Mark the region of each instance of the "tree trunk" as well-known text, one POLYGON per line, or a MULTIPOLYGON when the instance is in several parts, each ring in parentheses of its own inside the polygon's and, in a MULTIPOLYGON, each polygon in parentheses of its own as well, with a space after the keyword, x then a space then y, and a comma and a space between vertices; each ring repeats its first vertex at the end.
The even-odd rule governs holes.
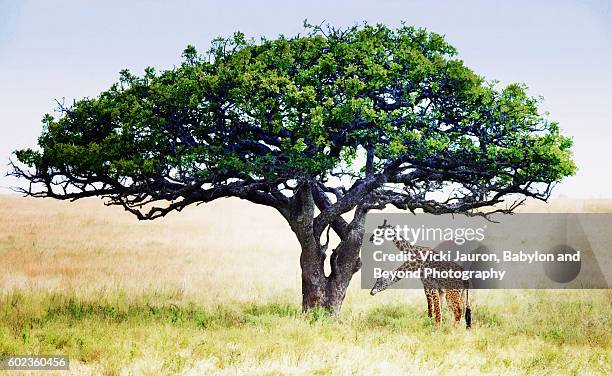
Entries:
POLYGON ((360 269, 361 263, 359 255, 363 233, 362 229, 355 232, 350 232, 346 239, 342 239, 340 244, 333 252, 331 256, 331 274, 326 276, 324 270, 325 255, 317 244, 302 244, 302 252, 300 257, 302 286, 302 307, 305 312, 318 306, 335 315, 340 311, 347 289, 354 274, 360 269))
POLYGON ((324 267, 325 255, 314 245, 302 245, 302 250, 300 258, 302 289, 302 307, 304 311, 314 308, 318 306, 327 307, 326 291, 327 281, 324 271, 324 267))
POLYGON ((321 239, 314 235, 313 224, 315 204, 311 186, 305 185, 296 192, 294 202, 287 218, 292 229, 300 243, 302 251, 300 258, 302 289, 302 307, 305 312, 319 306, 333 314, 337 314, 345 297, 346 291, 353 275, 359 270, 361 264, 359 253, 364 232, 365 210, 357 209, 354 218, 344 231, 336 231, 342 240, 337 248, 333 250, 330 260, 331 272, 329 276, 325 275, 324 265, 326 257, 326 248, 321 245, 321 239))

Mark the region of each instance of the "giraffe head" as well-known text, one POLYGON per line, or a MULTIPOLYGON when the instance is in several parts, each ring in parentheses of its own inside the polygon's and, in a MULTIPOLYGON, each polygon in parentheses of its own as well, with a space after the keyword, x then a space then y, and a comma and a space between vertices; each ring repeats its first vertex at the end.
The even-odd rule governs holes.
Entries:
POLYGON ((370 295, 374 296, 377 293, 385 290, 393 283, 393 279, 390 277, 379 277, 375 282, 375 283, 370 292, 370 295))

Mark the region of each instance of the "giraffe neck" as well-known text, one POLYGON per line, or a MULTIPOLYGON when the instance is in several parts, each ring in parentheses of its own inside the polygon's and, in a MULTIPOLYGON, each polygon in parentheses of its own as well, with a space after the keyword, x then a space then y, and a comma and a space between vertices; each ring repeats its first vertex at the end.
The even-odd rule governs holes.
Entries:
POLYGON ((397 240, 397 239, 393 241, 396 248, 403 252, 413 254, 417 259, 424 260, 426 251, 434 251, 430 248, 421 246, 413 245, 409 242, 405 240, 397 240))

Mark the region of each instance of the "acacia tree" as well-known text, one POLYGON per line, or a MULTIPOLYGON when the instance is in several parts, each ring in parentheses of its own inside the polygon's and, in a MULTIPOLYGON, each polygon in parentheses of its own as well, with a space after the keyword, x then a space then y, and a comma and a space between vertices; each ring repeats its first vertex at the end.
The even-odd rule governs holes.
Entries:
POLYGON ((301 246, 303 309, 320 306, 337 312, 353 274, 360 269, 360 251, 367 211, 392 205, 402 209, 432 213, 474 213, 500 203, 511 194, 514 200, 493 210, 511 212, 526 197, 547 200, 555 183, 575 170, 570 154, 571 140, 561 135, 557 125, 538 112, 539 99, 528 96, 524 85, 512 84, 501 89, 477 75, 455 57, 456 50, 437 34, 404 25, 396 29, 366 24, 345 29, 306 25, 306 35, 248 41, 242 33, 214 40, 208 53, 201 55, 191 46, 184 51, 181 66, 159 72, 149 67, 141 77, 122 70, 119 82, 96 97, 74 101, 71 106, 60 105, 57 117, 46 115, 38 149, 17 150, 12 174, 30 181, 25 195, 71 200, 100 195, 108 205, 120 205, 142 220, 151 220, 193 204, 206 203, 222 197, 236 197, 276 209, 288 222, 301 246), (335 249, 328 251, 325 233, 331 228, 341 240, 335 249), (325 274, 324 263, 329 254, 330 274, 325 274))

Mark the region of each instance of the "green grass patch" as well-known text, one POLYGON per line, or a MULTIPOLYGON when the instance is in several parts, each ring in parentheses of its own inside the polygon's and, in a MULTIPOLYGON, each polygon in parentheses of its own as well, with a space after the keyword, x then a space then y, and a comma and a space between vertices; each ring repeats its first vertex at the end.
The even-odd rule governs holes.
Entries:
MULTIPOLYGON (((423 304, 391 303, 350 308, 335 318, 320 309, 303 314, 298 306, 281 298, 261 303, 251 302, 212 306, 176 302, 171 295, 157 294, 132 297, 120 292, 105 292, 85 298, 75 294, 16 291, 0 295, 0 354, 67 354, 81 367, 89 367, 96 373, 116 374, 127 371, 138 374, 173 374, 191 370, 197 373, 231 373, 284 374, 304 371, 312 374, 414 372, 435 369, 442 373, 460 372, 511 373, 574 373, 578 370, 594 373, 610 374, 612 359, 610 303, 604 292, 575 293, 565 292, 522 292, 520 302, 511 308, 495 299, 489 305, 482 298, 474 308, 474 327, 467 331, 462 324, 454 329, 449 311, 445 309, 442 326, 436 329, 423 304)), ((505 294, 498 290, 489 294, 505 294)))

